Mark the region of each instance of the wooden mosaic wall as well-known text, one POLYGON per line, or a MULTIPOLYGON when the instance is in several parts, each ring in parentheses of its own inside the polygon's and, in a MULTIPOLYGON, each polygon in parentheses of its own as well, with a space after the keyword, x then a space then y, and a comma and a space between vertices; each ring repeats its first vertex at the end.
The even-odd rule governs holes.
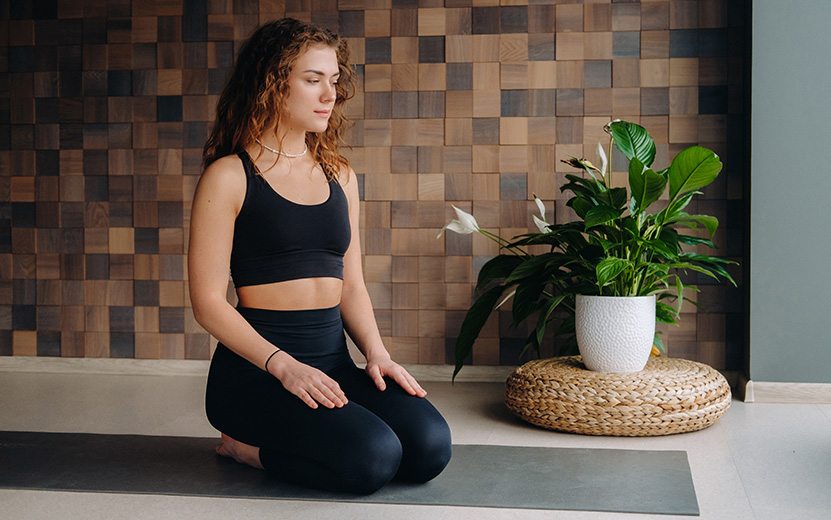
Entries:
MULTIPOLYGON (((642 1, 412 0, 0 0, 0 355, 207 359, 214 343, 193 319, 188 300, 186 261, 190 204, 200 169, 201 149, 237 45, 261 22, 287 15, 335 28, 350 41, 363 87, 348 109, 354 123, 348 155, 362 180, 364 269, 382 333, 399 362, 429 364, 451 363, 454 338, 470 300, 475 272, 497 249, 481 236, 435 235, 452 216, 451 203, 474 213, 480 225, 508 237, 529 230, 536 193, 559 222, 569 218, 558 188, 569 168, 558 161, 571 155, 592 157, 604 123, 614 117, 641 123, 657 138, 659 166, 680 149, 697 142, 718 151, 726 169, 691 210, 716 215, 723 224, 716 239, 723 254, 739 260, 744 250, 742 71, 744 3, 721 0, 642 1)), ((680 327, 665 330, 669 353, 733 369, 741 366, 742 293, 721 285, 703 285, 697 300, 711 312, 698 314, 690 305, 680 327)), ((473 364, 516 364, 525 332, 512 330, 505 315, 488 325, 472 359, 473 364)))

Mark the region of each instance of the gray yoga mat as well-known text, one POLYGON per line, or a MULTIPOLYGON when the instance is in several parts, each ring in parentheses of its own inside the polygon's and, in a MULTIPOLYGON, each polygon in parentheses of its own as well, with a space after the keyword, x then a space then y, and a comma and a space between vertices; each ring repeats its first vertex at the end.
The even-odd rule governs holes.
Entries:
POLYGON ((0 488, 270 499, 283 499, 377 503, 438 505, 690 515, 698 515, 699 511, 686 452, 602 449, 550 448, 479 445, 455 445, 452 461, 441 475, 427 484, 415 485, 394 482, 370 497, 315 491, 284 483, 263 472, 217 456, 213 450, 218 440, 208 438, 0 431, 0 488))

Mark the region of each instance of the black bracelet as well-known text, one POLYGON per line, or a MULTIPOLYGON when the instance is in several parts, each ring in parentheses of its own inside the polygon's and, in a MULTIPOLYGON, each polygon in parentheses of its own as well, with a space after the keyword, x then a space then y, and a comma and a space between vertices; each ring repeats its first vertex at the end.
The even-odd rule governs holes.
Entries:
POLYGON ((268 371, 268 364, 274 355, 281 351, 280 347, 279 349, 278 347, 267 359, 264 365, 264 368, 267 373, 268 371))

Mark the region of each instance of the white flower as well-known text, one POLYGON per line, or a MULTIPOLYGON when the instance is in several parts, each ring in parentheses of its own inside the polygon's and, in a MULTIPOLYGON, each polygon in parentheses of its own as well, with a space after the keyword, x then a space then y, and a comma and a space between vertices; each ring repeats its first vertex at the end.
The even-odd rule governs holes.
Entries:
POLYGON ((540 211, 541 217, 542 220, 545 221, 545 208, 544 204, 539 198, 535 196, 535 202, 537 206, 540 211))
POLYGON ((535 215, 532 215, 535 224, 541 233, 548 233, 548 228, 549 224, 541 219, 535 215))
POLYGON ((601 175, 605 177, 608 164, 608 160, 603 147, 598 141, 596 151, 597 159, 601 164, 601 175))
POLYGON ((516 289, 514 289, 497 304, 494 309, 498 309, 512 297, 516 294, 516 289))
POLYGON ((440 230, 437 238, 440 238, 446 229, 461 234, 470 234, 479 230, 478 224, 473 216, 465 212, 454 206, 452 206, 455 211, 457 218, 452 220, 440 230))
POLYGON ((536 216, 537 215, 532 214, 533 220, 535 224, 541 233, 547 233, 549 224, 545 221, 545 207, 543 203, 539 198, 535 197, 535 202, 539 210, 540 210, 541 218, 536 216))

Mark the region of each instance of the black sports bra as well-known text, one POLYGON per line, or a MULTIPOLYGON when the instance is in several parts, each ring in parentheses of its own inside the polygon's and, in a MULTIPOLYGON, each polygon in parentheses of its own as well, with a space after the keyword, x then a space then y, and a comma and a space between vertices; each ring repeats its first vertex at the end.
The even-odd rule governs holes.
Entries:
POLYGON ((321 204, 305 205, 292 202, 279 195, 258 172, 249 155, 244 151, 238 154, 243 163, 247 182, 246 195, 235 225, 230 264, 232 277, 236 287, 258 285, 304 278, 325 277, 343 278, 343 257, 349 246, 351 238, 347 199, 337 180, 329 180, 329 198, 321 204))

